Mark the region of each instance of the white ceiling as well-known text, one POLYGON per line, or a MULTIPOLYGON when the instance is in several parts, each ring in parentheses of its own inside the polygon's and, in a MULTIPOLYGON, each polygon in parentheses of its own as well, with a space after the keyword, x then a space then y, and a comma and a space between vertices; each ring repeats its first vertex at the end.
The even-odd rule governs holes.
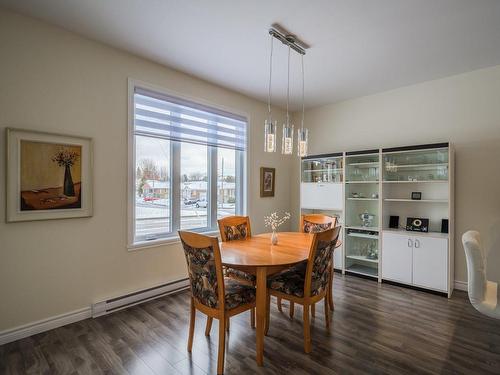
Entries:
MULTIPOLYGON (((39 18, 99 41, 117 47, 259 99, 267 100, 269 45, 268 27, 276 21, 296 34, 311 46, 305 57, 306 81, 306 106, 311 107, 399 87, 406 85, 500 64, 500 0, 284 0, 78 0, 0 0, 0 4, 17 12, 39 18)), ((286 97, 286 47, 276 42, 275 47, 273 95, 277 104, 284 106, 286 97)), ((291 87, 292 109, 300 108, 300 60, 298 54, 292 54, 291 87)))

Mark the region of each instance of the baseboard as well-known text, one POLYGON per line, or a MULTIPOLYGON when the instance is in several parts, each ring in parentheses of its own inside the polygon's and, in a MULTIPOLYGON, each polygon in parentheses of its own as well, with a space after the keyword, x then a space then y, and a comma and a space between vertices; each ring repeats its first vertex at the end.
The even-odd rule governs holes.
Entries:
POLYGON ((460 290, 463 291, 468 291, 468 283, 464 281, 461 281, 455 280, 454 285, 454 289, 460 290))
POLYGON ((0 345, 1 345, 31 336, 40 333, 79 321, 86 319, 91 317, 91 307, 87 307, 81 309, 30 323, 0 332, 0 345))
POLYGON ((189 281, 186 277, 175 281, 150 288, 141 290, 125 295, 112 298, 81 309, 62 314, 9 329, 0 332, 0 345, 2 345, 69 324, 90 318, 107 314, 142 303, 187 289, 189 286, 189 281))
POLYGON ((149 288, 137 291, 124 295, 119 296, 95 303, 91 305, 92 313, 92 317, 94 318, 133 306, 139 304, 178 292, 189 288, 189 278, 183 278, 149 288))

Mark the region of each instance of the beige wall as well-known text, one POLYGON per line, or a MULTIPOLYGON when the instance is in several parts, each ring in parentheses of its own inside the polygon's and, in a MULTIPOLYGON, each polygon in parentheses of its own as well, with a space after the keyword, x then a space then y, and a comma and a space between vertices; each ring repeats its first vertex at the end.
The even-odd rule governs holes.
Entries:
MULTIPOLYGON (((289 172, 292 160, 262 153, 263 123, 267 109, 265 104, 206 82, 81 37, 38 21, 0 10, 0 155, 5 156, 5 127, 19 127, 59 133, 87 136, 94 138, 94 214, 92 218, 5 224, 5 220, 0 220, 0 331, 30 322, 90 306, 92 302, 155 285, 185 276, 185 260, 178 244, 130 252, 126 249, 127 233, 127 81, 129 77, 250 114, 249 184, 249 213, 252 217, 252 227, 256 233, 264 230, 262 216, 273 210, 288 210, 290 203, 289 172), (259 198, 259 170, 261 166, 275 167, 277 171, 276 198, 259 198)), ((0 213, 5 211, 5 162, 0 160, 0 213)))
MULTIPOLYGON (((488 276, 500 282, 500 184, 500 66, 446 78, 410 86, 391 91, 312 109, 306 112, 306 123, 310 130, 310 141, 311 153, 320 153, 438 142, 449 141, 456 146, 455 217, 455 280, 467 281, 465 256, 461 242, 461 234, 468 229, 476 229, 482 232, 484 245, 491 250, 489 255, 488 276)), ((296 166, 292 178, 295 182, 291 201, 294 209, 298 211, 298 192, 299 170, 296 166)))

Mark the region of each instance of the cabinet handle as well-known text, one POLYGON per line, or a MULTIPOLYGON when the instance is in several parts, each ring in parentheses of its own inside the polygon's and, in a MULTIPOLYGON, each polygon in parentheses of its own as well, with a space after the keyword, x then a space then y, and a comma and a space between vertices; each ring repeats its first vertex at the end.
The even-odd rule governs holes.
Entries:
POLYGON ((408 240, 408 247, 413 247, 413 242, 409 237, 408 240))
POLYGON ((420 247, 420 243, 418 239, 415 239, 415 248, 419 248, 420 247))

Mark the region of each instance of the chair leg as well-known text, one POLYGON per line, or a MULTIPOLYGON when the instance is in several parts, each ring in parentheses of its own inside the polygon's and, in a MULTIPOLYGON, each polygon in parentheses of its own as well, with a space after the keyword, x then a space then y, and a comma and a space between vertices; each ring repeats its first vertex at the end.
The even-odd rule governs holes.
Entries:
POLYGON ((207 320, 206 324, 205 335, 208 336, 210 335, 213 319, 212 317, 207 316, 207 320))
POLYGON ((292 301, 290 301, 289 315, 292 320, 294 316, 294 302, 292 301))
POLYGON ((282 312, 282 302, 281 304, 282 300, 281 297, 277 297, 277 305, 279 312, 282 312))
POLYGON ((251 318, 251 327, 254 328, 255 328, 255 312, 256 314, 255 308, 253 308, 249 310, 251 315, 250 314, 251 318))
POLYGON ((269 293, 267 294, 266 313, 265 330, 264 332, 267 337, 267 335, 269 330, 270 322, 270 302, 271 298, 269 293))
POLYGON ((315 303, 314 303, 310 306, 311 310, 311 314, 312 318, 315 318, 316 314, 315 313, 315 303))
POLYGON ((303 320, 304 338, 304 349, 305 353, 310 353, 311 351, 311 345, 310 326, 310 322, 309 311, 310 307, 308 304, 304 304, 303 320))
POLYGON ((226 322, 230 321, 226 317, 222 317, 219 321, 219 338, 218 355, 217 370, 217 374, 222 374, 224 373, 224 369, 225 347, 225 342, 226 322))
POLYGON ((327 294, 329 306, 330 310, 332 311, 334 310, 333 295, 333 279, 334 275, 333 270, 333 266, 331 269, 330 275, 330 279, 329 281, 327 294))
POLYGON ((193 338, 194 334, 195 322, 196 316, 196 312, 193 298, 191 298, 190 315, 190 324, 189 328, 188 345, 187 349, 189 353, 190 352, 192 351, 193 338))
POLYGON ((327 296, 329 295, 326 295, 324 301, 324 306, 325 318, 326 328, 329 329, 330 327, 330 309, 329 302, 327 296))
POLYGON ((225 320, 226 331, 229 332, 230 326, 230 318, 228 317, 226 317, 225 320))

